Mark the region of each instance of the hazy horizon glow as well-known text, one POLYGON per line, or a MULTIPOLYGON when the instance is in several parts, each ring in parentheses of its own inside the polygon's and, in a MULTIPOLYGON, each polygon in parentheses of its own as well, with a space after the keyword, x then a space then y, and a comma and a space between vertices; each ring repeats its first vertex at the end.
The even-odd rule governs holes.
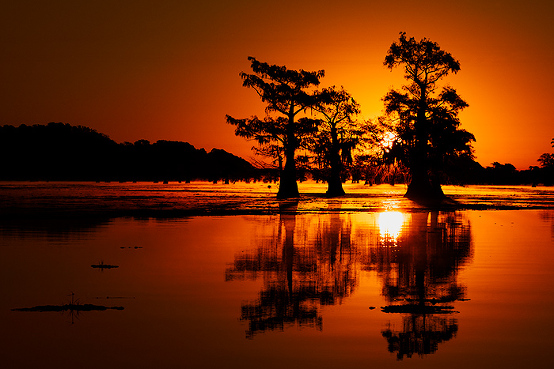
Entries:
POLYGON ((413 1, 401 0, 396 2, 347 0, 340 3, 284 0, 280 2, 245 0, 233 1, 136 1, 77 3, 66 0, 55 0, 46 3, 37 1, 5 2, 0 6, 0 28, 3 44, 0 123, 13 125, 61 122, 91 127, 119 142, 145 139, 153 142, 161 139, 186 141, 198 148, 220 148, 246 158, 253 156, 250 142, 234 136, 234 127, 225 123, 225 113, 238 118, 264 114, 264 107, 254 91, 242 87, 239 72, 249 70, 248 56, 294 69, 326 70, 321 87, 343 85, 361 105, 362 118, 374 118, 381 114, 383 106, 381 99, 391 87, 400 88, 403 82, 401 70, 388 71, 382 64, 387 50, 401 30, 418 39, 426 36, 461 61, 461 72, 446 79, 470 105, 461 115, 462 127, 475 135, 476 160, 487 167, 493 162, 511 163, 521 170, 537 164, 540 154, 552 151, 550 142, 554 134, 550 106, 553 100, 554 28, 551 18, 554 13, 554 2, 534 0, 523 2, 511 0, 502 2, 473 0, 457 2, 423 1, 414 6, 413 1))

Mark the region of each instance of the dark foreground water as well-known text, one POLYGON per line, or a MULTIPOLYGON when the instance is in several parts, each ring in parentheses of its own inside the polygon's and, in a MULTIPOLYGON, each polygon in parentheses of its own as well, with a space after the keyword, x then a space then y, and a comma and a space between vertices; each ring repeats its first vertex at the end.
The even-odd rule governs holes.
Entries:
MULTIPOLYGON (((549 368, 553 367, 554 297, 554 210, 545 205, 540 209, 433 211, 406 205, 401 196, 376 193, 375 208, 352 210, 350 204, 365 204, 362 196, 336 200, 317 199, 283 204, 281 213, 219 216, 197 216, 162 219, 149 217, 38 217, 0 220, 0 347, 2 368, 391 368, 402 367, 433 368, 549 368)), ((497 197, 488 189, 489 199, 509 198, 501 188, 497 197)), ((54 200, 45 188, 42 196, 54 200)))

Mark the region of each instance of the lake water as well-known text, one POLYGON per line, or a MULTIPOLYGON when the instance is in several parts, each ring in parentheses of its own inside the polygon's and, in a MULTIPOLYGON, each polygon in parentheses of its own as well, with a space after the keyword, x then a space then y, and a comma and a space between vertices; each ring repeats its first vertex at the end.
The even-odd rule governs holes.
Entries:
POLYGON ((496 210, 427 211, 401 198, 403 187, 376 187, 357 191, 343 199, 327 200, 307 191, 300 201, 276 202, 267 184, 242 185, 242 189, 195 184, 196 188, 176 185, 171 187, 125 184, 4 184, 0 187, 5 217, 0 222, 0 319, 2 326, 0 337, 1 367, 12 368, 369 368, 468 368, 553 368, 554 328, 554 210, 550 205, 551 191, 547 188, 449 188, 449 193, 466 202, 487 198, 496 210), (138 207, 159 206, 165 197, 196 215, 183 217, 115 216, 132 202, 138 207), (217 204, 218 195, 232 204, 225 215, 198 215, 198 205, 217 204), (73 307, 62 311, 17 311, 64 304, 73 307), (33 211, 48 213, 52 204, 56 204, 55 216, 23 217, 33 211), (95 209, 89 215, 70 216, 75 209, 95 209), (102 310, 82 311, 77 307, 92 304, 102 310), (118 268, 92 268, 110 264, 118 268), (7 211, 17 215, 12 219, 5 215, 7 211))
MULTIPOLYGON (((158 217, 200 215, 272 214, 282 212, 283 203, 276 199, 278 185, 270 183, 237 183, 228 185, 199 182, 187 184, 171 183, 70 183, 18 182, 12 183, 0 182, 0 218, 24 217, 29 218, 52 216, 60 217, 89 216, 154 216, 158 217)), ((358 183, 343 184, 348 196, 335 199, 325 199, 326 184, 306 182, 298 185, 302 196, 295 205, 296 212, 363 211, 380 211, 392 209, 407 211, 418 210, 419 206, 403 197, 407 187, 403 185, 381 185, 369 186, 358 183)), ((444 192, 468 209, 535 209, 554 208, 554 187, 506 186, 443 186, 444 192)))

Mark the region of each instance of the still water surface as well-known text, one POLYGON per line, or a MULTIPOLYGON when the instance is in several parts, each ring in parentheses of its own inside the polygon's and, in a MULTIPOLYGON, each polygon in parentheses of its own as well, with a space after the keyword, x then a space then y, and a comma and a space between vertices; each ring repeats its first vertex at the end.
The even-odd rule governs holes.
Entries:
POLYGON ((103 220, 75 220, 71 223, 40 220, 0 227, 0 296, 0 345, 2 368, 392 368, 400 367, 421 368, 549 368, 553 367, 554 327, 554 214, 552 210, 500 210, 441 212, 418 211, 412 212, 386 211, 362 212, 299 213, 289 212, 273 215, 209 216, 162 220, 157 219, 115 218, 103 220), (119 310, 44 312, 11 309, 68 304, 72 298, 82 304, 124 308, 119 310), (119 267, 108 269, 90 267, 101 262, 119 267))
MULTIPOLYGON (((203 182, 183 183, 121 183, 59 182, 55 183, 39 182, 0 182, 0 218, 27 217, 90 215, 101 216, 160 216, 256 214, 268 214, 280 212, 282 204, 276 199, 278 185, 271 183, 251 183, 215 184, 203 182)), ((361 183, 345 183, 343 187, 347 193, 345 197, 330 199, 324 197, 327 187, 325 183, 304 182, 299 184, 301 196, 295 206, 298 212, 358 211, 371 212, 394 209, 406 211, 422 208, 403 196, 406 191, 406 185, 382 185, 368 186, 361 183)), ((508 186, 443 186, 444 192, 466 209, 485 209, 554 208, 554 187, 508 186)))

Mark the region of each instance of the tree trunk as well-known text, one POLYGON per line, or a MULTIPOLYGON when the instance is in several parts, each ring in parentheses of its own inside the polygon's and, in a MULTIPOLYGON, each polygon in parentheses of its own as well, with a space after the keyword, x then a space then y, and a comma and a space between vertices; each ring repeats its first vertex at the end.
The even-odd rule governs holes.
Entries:
POLYGON ((417 149, 413 159, 410 168, 411 179, 406 193, 404 196, 414 201, 426 201, 441 200, 445 198, 445 196, 442 190, 440 183, 432 178, 429 174, 427 166, 426 150, 422 153, 417 149))
POLYGON ((342 186, 342 182, 339 177, 332 177, 328 179, 328 189, 326 193, 327 197, 333 197, 344 196, 345 192, 342 186))
POLYGON ((296 180, 296 170, 294 156, 294 149, 290 155, 287 149, 286 160, 284 169, 281 173, 278 193, 277 197, 282 199, 287 198, 298 197, 299 195, 298 186, 296 180))
POLYGON ((285 240, 283 246, 282 257, 282 261, 284 268, 286 271, 287 286, 288 288, 289 296, 293 296, 293 282, 294 256, 295 252, 294 245, 294 235, 296 218, 296 214, 281 214, 280 217, 285 229, 285 240))
POLYGON ((287 125, 287 137, 284 149, 285 153, 285 163, 284 170, 281 171, 279 187, 277 197, 281 199, 286 198, 291 198, 299 196, 298 186, 296 180, 296 176, 295 153, 297 145, 297 141, 294 129, 294 116, 293 111, 294 105, 291 104, 289 116, 289 121, 287 125))
POLYGON ((421 86, 421 95, 415 125, 415 131, 416 141, 412 157, 410 159, 410 171, 411 179, 405 197, 415 201, 429 201, 440 200, 445 197, 440 185, 437 181, 433 181, 429 174, 428 159, 427 161, 428 151, 428 140, 429 136, 428 125, 426 114, 427 109, 426 92, 425 86, 421 86))
POLYGON ((336 127, 332 126, 331 129, 331 142, 330 165, 330 175, 328 179, 328 189, 326 193, 328 197, 334 197, 341 196, 345 195, 345 191, 343 190, 341 178, 341 161, 339 152, 340 148, 338 142, 338 137, 336 127))
POLYGON ((445 196, 439 183, 432 181, 427 172, 427 170, 418 166, 415 169, 413 164, 412 166, 411 175, 411 180, 408 186, 407 193, 403 196, 415 201, 423 201, 442 200, 447 196, 445 196))

